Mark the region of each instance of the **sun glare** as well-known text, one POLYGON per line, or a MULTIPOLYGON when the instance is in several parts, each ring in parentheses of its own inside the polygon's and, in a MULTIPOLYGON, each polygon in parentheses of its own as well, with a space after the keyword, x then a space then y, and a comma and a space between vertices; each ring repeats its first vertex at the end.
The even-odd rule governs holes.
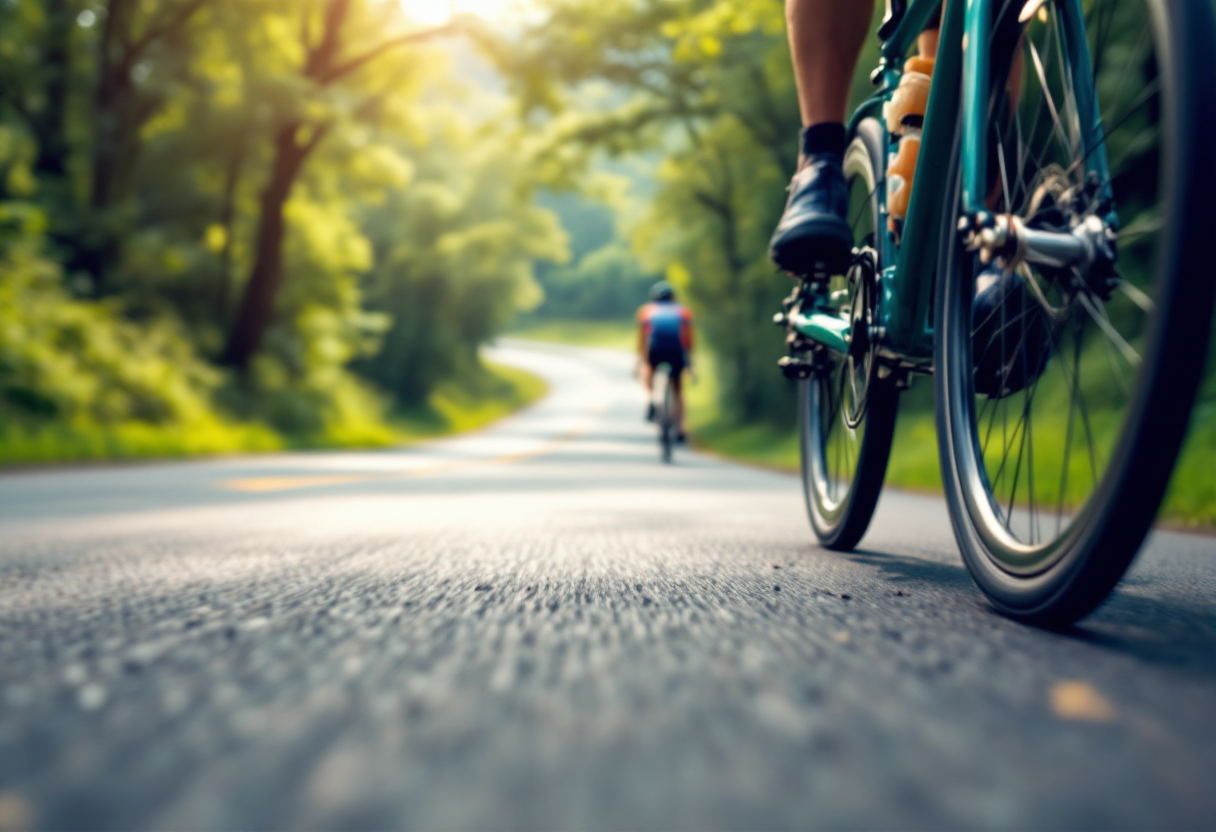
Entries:
POLYGON ((520 4, 517 0, 401 0, 406 13, 412 20, 421 24, 436 25, 443 24, 458 14, 472 14, 489 21, 500 20, 517 11, 520 4))

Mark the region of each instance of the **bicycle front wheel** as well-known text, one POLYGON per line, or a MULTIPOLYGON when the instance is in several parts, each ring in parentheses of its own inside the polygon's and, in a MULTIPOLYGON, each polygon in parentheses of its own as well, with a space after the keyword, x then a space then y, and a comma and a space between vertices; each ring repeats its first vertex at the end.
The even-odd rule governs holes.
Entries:
MULTIPOLYGON (((1071 623, 1092 612, 1119 582, 1154 521, 1178 455, 1206 356, 1215 285, 1204 240, 1211 233, 1216 173, 1211 141, 1216 90, 1209 63, 1216 50, 1216 24, 1211 3, 1126 0, 1059 0, 1038 5, 1004 0, 995 3, 986 130, 987 169, 976 173, 988 186, 988 210, 1017 218, 1025 228, 1059 233, 1099 222, 1111 231, 1112 244, 1102 269, 1033 266, 1015 256, 987 266, 958 240, 959 207, 945 214, 936 298, 936 392, 940 457, 952 521, 966 564, 984 593, 1000 611, 1047 626, 1071 623)), ((951 193, 959 194, 964 162, 956 148, 951 193)))

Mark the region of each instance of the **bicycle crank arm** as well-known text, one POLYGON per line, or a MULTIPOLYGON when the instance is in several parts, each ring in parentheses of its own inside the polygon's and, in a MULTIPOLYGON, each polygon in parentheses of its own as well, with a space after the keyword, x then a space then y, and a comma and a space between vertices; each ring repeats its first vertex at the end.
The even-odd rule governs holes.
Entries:
POLYGON ((807 314, 800 312, 791 312, 788 317, 788 323, 793 329, 813 342, 821 345, 833 352, 843 355, 849 353, 851 324, 840 316, 822 312, 814 312, 807 314))

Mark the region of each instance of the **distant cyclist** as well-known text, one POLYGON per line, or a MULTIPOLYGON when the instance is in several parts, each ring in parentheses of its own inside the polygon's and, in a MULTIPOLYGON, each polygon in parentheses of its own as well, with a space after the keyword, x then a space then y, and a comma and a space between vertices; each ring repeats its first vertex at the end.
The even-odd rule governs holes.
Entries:
POLYGON ((684 371, 691 368, 694 341, 692 312, 677 301, 674 290, 667 282, 661 281, 651 288, 650 301, 638 310, 639 336, 638 346, 642 383, 651 399, 646 414, 647 421, 654 421, 653 382, 655 369, 664 364, 669 365, 678 442, 686 442, 682 385, 684 371))

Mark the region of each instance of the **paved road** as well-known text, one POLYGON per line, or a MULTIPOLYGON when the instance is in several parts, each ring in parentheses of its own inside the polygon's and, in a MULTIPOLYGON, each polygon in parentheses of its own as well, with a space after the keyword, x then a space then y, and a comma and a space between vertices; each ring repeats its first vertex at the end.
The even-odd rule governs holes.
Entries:
POLYGON ((1216 828, 1216 548, 1213 539, 1160 533, 1114 600, 1083 626, 1064 634, 1031 630, 990 613, 959 564, 940 500, 888 493, 862 553, 843 557, 812 546, 795 479, 685 453, 675 467, 661 468, 621 354, 511 345, 499 357, 548 377, 555 393, 542 404, 479 435, 404 451, 318 454, 4 475, 0 487, 0 828, 312 829, 995 828, 1216 828))

